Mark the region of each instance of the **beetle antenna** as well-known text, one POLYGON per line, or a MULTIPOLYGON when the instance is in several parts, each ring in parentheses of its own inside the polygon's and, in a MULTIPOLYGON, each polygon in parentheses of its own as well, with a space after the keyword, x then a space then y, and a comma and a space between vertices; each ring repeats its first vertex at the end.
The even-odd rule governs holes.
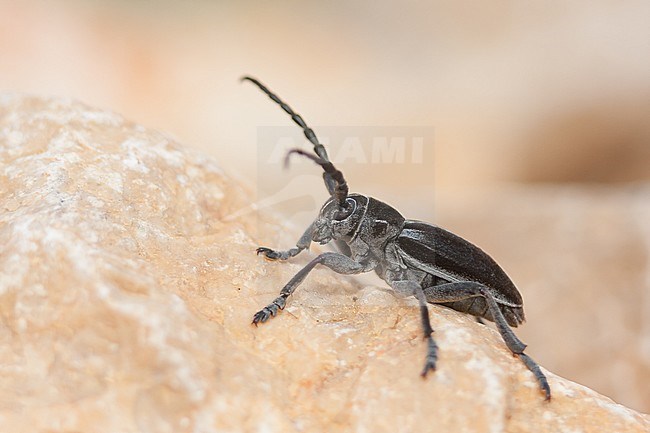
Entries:
POLYGON ((329 158, 325 148, 318 140, 314 132, 306 123, 300 114, 297 113, 287 104, 260 82, 256 79, 249 76, 243 76, 240 81, 249 81, 256 85, 259 89, 269 96, 269 98, 278 104, 285 112, 289 114, 295 123, 302 128, 305 136, 314 146, 314 151, 319 158, 325 161, 329 161, 329 158))
POLYGON ((344 209, 348 207, 346 200, 347 198, 349 189, 341 171, 336 168, 331 161, 323 159, 319 157, 306 152, 300 149, 292 149, 285 155, 285 166, 288 166, 291 155, 295 153, 301 155, 310 159, 322 167, 326 175, 330 177, 335 183, 333 190, 331 193, 332 197, 337 201, 340 209, 344 209))

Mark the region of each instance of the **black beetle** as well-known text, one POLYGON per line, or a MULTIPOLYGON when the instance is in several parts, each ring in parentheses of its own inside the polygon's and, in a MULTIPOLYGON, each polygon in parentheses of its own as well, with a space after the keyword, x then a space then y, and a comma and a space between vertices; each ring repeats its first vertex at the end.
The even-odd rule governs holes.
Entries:
POLYGON ((340 274, 355 274, 374 271, 398 293, 415 297, 419 301, 423 331, 428 347, 422 376, 426 376, 429 370, 436 370, 437 346, 432 337, 433 330, 430 324, 427 303, 440 304, 471 315, 493 321, 510 351, 521 359, 537 380, 547 401, 552 397, 547 379, 536 362, 523 352, 526 345, 518 339, 509 326, 516 327, 524 321, 523 300, 512 281, 495 261, 478 247, 458 236, 435 225, 405 218, 394 208, 376 199, 358 194, 350 194, 344 176, 331 162, 323 145, 319 143, 315 133, 296 112, 256 79, 247 76, 242 78, 255 84, 275 102, 279 104, 303 130, 306 137, 314 146, 314 155, 298 149, 289 150, 285 163, 292 154, 299 154, 310 159, 322 167, 325 184, 331 197, 322 207, 318 217, 307 229, 292 250, 278 251, 262 246, 256 252, 271 260, 287 260, 308 248, 311 242, 326 244, 333 241, 340 252, 326 252, 313 259, 288 282, 274 301, 255 314, 252 323, 256 325, 265 322, 286 306, 287 299, 316 265, 321 264, 340 274))

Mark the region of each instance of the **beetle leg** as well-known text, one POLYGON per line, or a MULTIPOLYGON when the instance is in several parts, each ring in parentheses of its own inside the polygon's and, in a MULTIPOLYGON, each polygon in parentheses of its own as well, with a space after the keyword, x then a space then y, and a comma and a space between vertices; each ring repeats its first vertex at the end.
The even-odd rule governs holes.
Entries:
POLYGON ((261 322, 264 323, 271 317, 276 315, 278 311, 284 308, 286 304, 286 300, 302 282, 309 273, 317 264, 321 264, 340 274, 357 274, 366 271, 367 267, 342 254, 331 252, 327 252, 318 256, 310 262, 293 277, 282 289, 279 296, 271 303, 255 314, 252 323, 256 325, 261 322))
POLYGON ((539 366, 534 360, 527 355, 523 353, 526 345, 518 339, 507 323, 495 299, 486 286, 475 282, 454 282, 425 288, 424 293, 428 302, 435 303, 440 303, 458 301, 472 297, 482 296, 486 301, 499 332, 504 341, 513 354, 517 355, 531 372, 534 374, 542 390, 545 394, 547 401, 551 396, 551 392, 546 378, 539 366))
POLYGON ((424 289, 427 301, 433 303, 440 303, 458 301, 473 297, 477 297, 481 296, 485 299, 497 327, 504 341, 508 347, 513 353, 518 354, 523 352, 526 346, 523 342, 521 342, 508 325, 504 317, 493 296, 485 286, 479 283, 473 282, 457 282, 455 283, 448 283, 429 287, 424 289))
POLYGON ((427 341, 427 354, 425 360, 425 365, 420 375, 425 378, 429 370, 436 370, 437 352, 438 348, 432 336, 433 330, 431 326, 426 298, 422 288, 418 283, 406 280, 401 281, 392 281, 391 286, 399 293, 406 293, 414 295, 419 303, 420 308, 421 320, 424 337, 427 341))
POLYGON ((259 247, 256 251, 258 255, 262 253, 266 259, 273 260, 286 260, 297 255, 304 250, 309 248, 312 241, 312 237, 314 226, 313 221, 297 242, 294 248, 284 251, 278 251, 265 247, 259 247))

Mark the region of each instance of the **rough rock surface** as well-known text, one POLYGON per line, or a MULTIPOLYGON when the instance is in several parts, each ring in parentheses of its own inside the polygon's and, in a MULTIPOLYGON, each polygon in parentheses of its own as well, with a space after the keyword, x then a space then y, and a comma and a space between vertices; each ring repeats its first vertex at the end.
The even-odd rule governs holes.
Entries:
POLYGON ((439 370, 425 381, 418 377, 424 352, 415 302, 397 298, 383 288, 361 286, 355 279, 336 276, 326 270, 315 270, 278 318, 256 329, 249 324, 253 313, 273 299, 281 286, 308 258, 285 264, 264 262, 253 253, 256 245, 289 242, 272 233, 284 231, 273 215, 247 212, 250 194, 207 159, 189 152, 164 135, 125 121, 118 115, 68 101, 6 96, 0 98, 0 419, 2 431, 184 432, 239 431, 298 432, 306 431, 643 432, 650 430, 650 418, 619 405, 588 389, 547 372, 553 392, 553 400, 545 403, 530 372, 509 353, 495 332, 452 310, 433 306, 431 317, 440 349, 439 370))

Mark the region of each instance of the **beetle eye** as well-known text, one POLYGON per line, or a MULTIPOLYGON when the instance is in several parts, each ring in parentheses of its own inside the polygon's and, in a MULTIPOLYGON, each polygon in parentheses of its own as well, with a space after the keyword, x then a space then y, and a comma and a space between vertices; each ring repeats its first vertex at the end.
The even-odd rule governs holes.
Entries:
POLYGON ((337 221, 341 221, 347 218, 353 213, 356 208, 356 203, 351 199, 349 197, 346 201, 347 207, 343 209, 339 209, 334 215, 334 219, 337 221))
POLYGON ((334 215, 334 219, 337 221, 341 221, 347 218, 352 214, 353 208, 349 205, 348 208, 342 210, 336 211, 338 212, 334 215))

